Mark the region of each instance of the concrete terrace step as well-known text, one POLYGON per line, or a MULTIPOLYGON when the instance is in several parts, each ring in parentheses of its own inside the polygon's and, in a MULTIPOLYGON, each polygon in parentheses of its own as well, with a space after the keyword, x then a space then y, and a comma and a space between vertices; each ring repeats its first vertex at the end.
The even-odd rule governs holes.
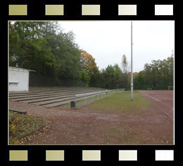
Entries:
POLYGON ((49 92, 56 91, 78 91, 83 90, 81 91, 86 90, 90 90, 88 89, 73 89, 75 88, 71 89, 61 89, 57 88, 59 89, 51 89, 37 90, 33 90, 30 92, 39 92, 37 93, 42 92, 48 91, 46 92, 48 92, 51 91, 49 92))
POLYGON ((28 103, 36 103, 44 101, 48 101, 57 99, 61 99, 71 97, 73 97, 73 95, 69 95, 65 96, 61 96, 53 97, 38 99, 34 99, 23 101, 21 102, 28 103))
MULTIPOLYGON (((60 106, 64 104, 66 104, 72 101, 70 100, 65 100, 67 101, 52 103, 54 104, 43 105, 49 108, 54 107, 60 106)), ((78 97, 76 102, 80 100, 86 99, 84 98, 86 97, 78 97)), ((90 95, 87 97, 92 97, 92 95, 90 95)))
POLYGON ((47 105, 44 105, 48 108, 60 106, 64 104, 66 104, 70 102, 71 101, 66 100, 68 101, 58 102, 60 103, 55 103, 47 105))
POLYGON ((68 100, 66 101, 70 100, 73 100, 74 99, 74 95, 73 97, 64 98, 56 100, 52 100, 40 102, 32 103, 35 105, 46 105, 48 104, 55 103, 64 101, 68 100))
POLYGON ((34 96, 32 95, 42 94, 47 95, 45 94, 49 95, 47 94, 59 93, 57 94, 62 93, 74 93, 75 92, 79 93, 82 92, 80 93, 90 92, 94 90, 85 90, 87 91, 83 90, 71 90, 73 91, 65 90, 58 90, 60 89, 56 90, 48 91, 44 92, 46 91, 40 92, 32 92, 26 93, 28 92, 20 93, 15 94, 17 93, 11 93, 9 94, 9 98, 13 98, 17 96, 19 97, 23 97, 28 95, 31 96, 31 95, 34 96))
MULTIPOLYGON (((70 88, 52 87, 46 87, 42 88, 36 87, 38 88, 30 88, 30 90, 29 92, 25 92, 19 93, 21 92, 13 93, 9 93, 9 99, 13 101, 20 101, 26 103, 32 103, 35 105, 42 105, 48 107, 53 107, 65 104, 65 103, 69 103, 70 101, 75 100, 75 95, 77 94, 81 94, 94 92, 103 90, 105 89, 99 88, 80 88, 74 87, 70 88)), ((81 100, 86 98, 83 95, 82 97, 78 97, 77 100, 81 100)))
POLYGON ((69 91, 65 92, 58 92, 54 93, 56 92, 48 93, 38 93, 33 95, 31 94, 26 95, 28 94, 21 96, 10 96, 9 99, 11 99, 13 101, 24 101, 34 99, 39 99, 43 97, 57 96, 68 95, 73 95, 87 92, 91 92, 93 91, 88 91, 82 92, 84 91, 80 91, 72 92, 69 91))
POLYGON ((15 97, 11 97, 9 98, 13 101, 22 101, 34 99, 38 99, 52 96, 54 97, 66 95, 74 95, 70 93, 71 94, 67 93, 55 93, 53 94, 46 94, 42 95, 44 94, 32 95, 27 96, 15 97))
POLYGON ((43 91, 40 91, 42 92, 37 91, 26 93, 28 92, 20 93, 10 93, 9 96, 24 96, 29 95, 42 94, 49 94, 55 92, 53 93, 57 93, 70 92, 67 90, 52 90, 48 91, 47 90, 43 91))

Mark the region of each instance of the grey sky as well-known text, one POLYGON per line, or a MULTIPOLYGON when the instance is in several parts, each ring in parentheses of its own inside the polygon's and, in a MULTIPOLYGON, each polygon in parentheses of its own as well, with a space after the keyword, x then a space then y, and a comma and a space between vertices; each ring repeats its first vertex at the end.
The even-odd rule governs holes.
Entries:
MULTIPOLYGON (((89 53, 94 57, 96 62, 99 69, 105 68, 109 65, 118 64, 121 68, 121 62, 122 56, 124 53, 127 57, 130 71, 131 57, 131 21, 59 21, 59 23, 65 32, 72 31, 75 35, 75 41, 79 46, 80 49, 83 49, 89 53)), ((174 21, 133 21, 133 52, 134 62, 133 71, 138 72, 144 69, 144 63, 151 63, 152 60, 165 59, 171 55, 172 49, 174 50, 174 21)))

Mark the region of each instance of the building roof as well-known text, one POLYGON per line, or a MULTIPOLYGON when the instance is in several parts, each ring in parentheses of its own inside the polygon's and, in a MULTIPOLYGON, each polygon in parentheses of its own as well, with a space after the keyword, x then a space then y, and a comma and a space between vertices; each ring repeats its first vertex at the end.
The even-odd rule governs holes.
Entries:
POLYGON ((35 70, 32 70, 23 68, 13 67, 9 66, 9 69, 16 70, 25 71, 23 70, 31 71, 35 72, 35 70))

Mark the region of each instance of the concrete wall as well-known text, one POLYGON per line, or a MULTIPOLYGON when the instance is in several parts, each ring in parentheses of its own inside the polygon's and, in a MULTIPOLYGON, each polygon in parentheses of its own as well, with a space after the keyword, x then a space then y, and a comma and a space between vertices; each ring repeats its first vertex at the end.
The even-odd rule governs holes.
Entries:
POLYGON ((9 91, 28 91, 29 89, 29 70, 19 68, 15 68, 9 67, 9 91))

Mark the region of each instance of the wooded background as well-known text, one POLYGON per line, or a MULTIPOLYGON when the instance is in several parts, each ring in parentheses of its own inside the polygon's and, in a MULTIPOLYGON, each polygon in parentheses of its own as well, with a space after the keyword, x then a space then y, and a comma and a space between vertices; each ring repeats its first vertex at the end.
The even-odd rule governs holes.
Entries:
MULTIPOLYGON (((117 63, 114 65, 108 65, 105 69, 99 70, 95 61, 95 58, 85 50, 81 50, 75 40, 75 36, 73 32, 64 33, 61 26, 56 22, 51 21, 47 22, 35 22, 31 21, 21 22, 9 22, 9 66, 18 67, 34 70, 37 72, 30 74, 30 85, 35 86, 53 86, 57 85, 66 86, 86 86, 106 88, 110 89, 119 88, 125 88, 126 90, 130 90, 130 73, 126 55, 122 55, 120 67, 117 63)), ((173 66, 174 59, 173 55, 167 55, 168 58, 163 60, 152 60, 152 64, 145 64, 143 71, 133 73, 134 81, 134 89, 145 89, 149 88, 156 89, 168 89, 168 86, 173 86, 173 72, 174 64, 173 66)))

